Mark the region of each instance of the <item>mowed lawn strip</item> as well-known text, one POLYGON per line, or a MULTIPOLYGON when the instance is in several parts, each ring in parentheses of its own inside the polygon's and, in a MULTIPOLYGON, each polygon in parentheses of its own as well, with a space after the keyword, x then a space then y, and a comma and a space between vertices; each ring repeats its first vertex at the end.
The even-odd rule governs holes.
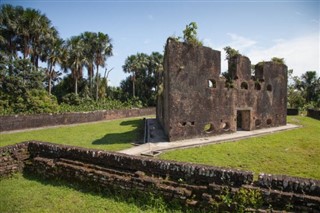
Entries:
MULTIPOLYGON (((47 181, 30 178, 25 178, 20 173, 11 178, 5 179, 0 179, 0 212, 4 213, 21 212, 66 212, 108 212, 112 213, 117 212, 156 212, 156 206, 150 206, 136 205, 134 200, 120 198, 116 196, 104 196, 100 194, 86 191, 78 188, 78 187, 73 188, 66 184, 56 181, 47 181)), ((161 200, 160 203, 164 204, 161 200)))
POLYGON ((320 179, 320 121, 312 118, 297 116, 288 116, 288 122, 304 126, 302 128, 276 133, 269 135, 254 138, 246 139, 235 142, 204 146, 202 147, 171 151, 160 155, 161 159, 173 160, 186 162, 190 162, 209 165, 249 170, 255 172, 256 177, 260 173, 282 174, 308 178, 320 179))
POLYGON ((10 145, 29 140, 36 140, 61 144, 106 150, 115 151, 130 148, 133 142, 141 140, 144 126, 143 118, 131 118, 129 119, 124 119, 93 123, 80 124, 75 126, 67 126, 21 132, 0 134, 0 146, 10 145))

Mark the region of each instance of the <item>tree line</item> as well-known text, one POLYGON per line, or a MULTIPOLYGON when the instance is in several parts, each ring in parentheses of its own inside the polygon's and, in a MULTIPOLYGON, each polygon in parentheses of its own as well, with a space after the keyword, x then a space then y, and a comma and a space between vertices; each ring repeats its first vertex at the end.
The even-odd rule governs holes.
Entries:
MULTIPOLYGON (((54 112, 80 110, 91 110, 129 107, 156 106, 158 81, 161 81, 160 77, 163 70, 163 55, 158 52, 153 52, 149 55, 144 53, 138 53, 127 57, 122 68, 124 72, 131 74, 126 79, 122 80, 119 87, 112 87, 108 85, 108 77, 113 68, 107 67, 107 59, 113 55, 113 46, 111 37, 107 34, 102 32, 84 32, 79 35, 73 36, 65 40, 60 37, 57 30, 46 16, 38 10, 5 4, 0 7, 0 114, 29 113, 54 112), (44 63, 47 67, 40 67, 44 63)), ((320 98, 319 79, 315 71, 308 71, 300 78, 291 76, 288 92, 288 103, 290 107, 298 107, 309 106, 319 107, 320 98)), ((197 26, 196 22, 191 22, 183 32, 183 37, 170 37, 173 39, 201 47, 202 43, 197 37, 197 26)), ((228 47, 224 47, 228 58, 240 54, 238 50, 228 47)), ((284 59, 278 58, 271 59, 278 63, 284 63, 284 59)), ((225 77, 229 79, 226 72, 225 77)))
POLYGON ((108 82, 108 75, 113 70, 107 67, 107 59, 113 55, 113 49, 112 40, 108 34, 100 32, 84 32, 65 40, 60 37, 57 30, 46 16, 38 10, 7 4, 1 6, 0 11, 0 94, 0 110, 4 113, 16 113, 32 111, 37 112, 48 112, 55 111, 59 104, 64 103, 71 105, 90 104, 94 102, 103 102, 116 100, 120 102, 127 102, 127 105, 138 106, 154 106, 156 97, 156 73, 162 69, 163 55, 157 52, 150 54, 139 53, 129 56, 124 63, 123 71, 132 75, 121 82, 119 87, 109 87, 108 82), (47 67, 40 67, 42 61, 47 67), (103 69, 103 76, 99 73, 103 69))

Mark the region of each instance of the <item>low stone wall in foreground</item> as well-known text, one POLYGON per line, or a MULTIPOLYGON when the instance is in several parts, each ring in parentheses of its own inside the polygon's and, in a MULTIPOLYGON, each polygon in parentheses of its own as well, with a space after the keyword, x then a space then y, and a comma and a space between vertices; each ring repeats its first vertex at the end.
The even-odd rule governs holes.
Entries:
POLYGON ((241 196, 248 196, 253 193, 259 194, 261 201, 260 210, 272 206, 272 210, 283 210, 289 208, 293 211, 320 212, 320 181, 318 180, 266 174, 260 174, 259 179, 254 181, 252 172, 188 163, 133 156, 111 152, 32 141, 0 148, 0 176, 7 176, 14 172, 24 171, 45 178, 64 180, 97 187, 100 191, 104 189, 122 190, 126 192, 137 191, 144 193, 151 192, 162 196, 169 201, 176 200, 184 206, 205 210, 212 210, 214 203, 220 203, 219 210, 234 211, 237 207, 237 203, 226 204, 223 197, 234 197, 244 190, 249 193, 241 196))

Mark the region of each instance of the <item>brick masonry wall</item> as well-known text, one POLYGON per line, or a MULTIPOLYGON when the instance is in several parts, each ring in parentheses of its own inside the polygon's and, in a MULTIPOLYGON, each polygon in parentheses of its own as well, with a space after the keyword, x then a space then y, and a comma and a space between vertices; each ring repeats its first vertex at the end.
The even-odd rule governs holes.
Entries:
POLYGON ((28 147, 28 142, 24 143, 20 143, 15 145, 0 147, 0 177, 9 176, 14 173, 17 172, 22 172, 24 165, 24 161, 29 158, 28 147))
POLYGON ((299 109, 293 108, 288 108, 287 111, 287 115, 298 115, 299 113, 299 109))
POLYGON ((253 173, 234 169, 228 169, 203 165, 162 160, 150 158, 133 156, 111 152, 32 141, 33 142, 24 143, 13 146, 4 147, 0 149, 0 162, 5 162, 3 159, 12 156, 7 162, 12 162, 7 166, 1 163, 0 171, 9 170, 0 174, 1 176, 5 176, 12 172, 20 171, 24 162, 24 171, 46 178, 60 179, 95 186, 100 190, 116 188, 127 191, 152 192, 161 195, 168 200, 176 199, 181 203, 188 206, 205 209, 210 209, 214 200, 216 201, 226 188, 230 189, 230 194, 233 195, 241 188, 256 190, 261 193, 266 208, 270 203, 274 209, 283 210, 289 205, 295 211, 320 212, 320 182, 317 180, 285 176, 261 174, 258 181, 253 181, 253 173), (16 165, 16 169, 12 169, 11 165, 16 165))
POLYGON ((87 112, 68 113, 54 114, 25 115, 0 116, 0 132, 5 131, 18 130, 22 129, 35 128, 49 126, 63 125, 81 123, 98 121, 115 119, 122 118, 142 116, 151 115, 155 114, 155 108, 145 108, 141 109, 136 109, 114 110, 110 110, 87 112))
POLYGON ((308 109, 307 112, 307 116, 312 117, 312 118, 320 120, 320 110, 308 109))

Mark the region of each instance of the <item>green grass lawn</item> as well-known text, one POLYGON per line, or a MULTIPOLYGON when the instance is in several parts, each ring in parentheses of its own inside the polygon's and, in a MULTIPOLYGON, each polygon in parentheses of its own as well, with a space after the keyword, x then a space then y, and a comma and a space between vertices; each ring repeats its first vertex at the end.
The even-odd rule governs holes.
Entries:
MULTIPOLYGON (((302 128, 244 140, 236 142, 173 151, 162 154, 159 158, 181 161, 185 161, 254 171, 256 173, 263 172, 267 173, 280 174, 320 179, 320 121, 306 117, 290 116, 287 121, 304 126, 302 128)), ((160 212, 171 211, 162 200, 152 198, 148 201, 132 196, 132 198, 124 198, 120 196, 102 195, 72 184, 55 181, 47 181, 18 174, 12 178, 0 179, 0 212, 101 212, 160 212)), ((39 140, 71 145, 110 150, 118 150, 130 147, 132 141, 137 140, 140 134, 139 128, 143 123, 141 119, 134 118, 89 124, 82 124, 77 126, 63 127, 8 134, 0 134, 1 146, 12 144, 27 140, 39 140)))
POLYGON ((0 146, 5 146, 29 140, 36 140, 61 144, 91 148, 116 151, 132 147, 131 143, 142 139, 142 136, 144 125, 142 118, 131 118, 129 119, 124 119, 93 123, 81 124, 74 126, 67 126, 21 132, 0 134, 0 146))
POLYGON ((288 116, 288 122, 304 126, 302 128, 286 131, 260 137, 241 140, 237 142, 211 145, 195 148, 171 151, 160 155, 160 159, 164 159, 204 164, 225 167, 236 168, 253 171, 257 175, 261 173, 284 174, 294 176, 320 179, 320 121, 312 118, 297 116, 288 116))
POLYGON ((135 198, 130 198, 126 199, 123 197, 96 193, 84 189, 76 185, 67 184, 62 182, 43 180, 28 176, 24 177, 19 173, 12 178, 4 179, 0 179, 0 213, 29 212, 58 212, 62 213, 77 212, 89 212, 111 212, 109 213, 121 212, 125 213, 130 212, 165 212, 168 208, 162 199, 151 199, 146 202, 137 201, 135 198))

